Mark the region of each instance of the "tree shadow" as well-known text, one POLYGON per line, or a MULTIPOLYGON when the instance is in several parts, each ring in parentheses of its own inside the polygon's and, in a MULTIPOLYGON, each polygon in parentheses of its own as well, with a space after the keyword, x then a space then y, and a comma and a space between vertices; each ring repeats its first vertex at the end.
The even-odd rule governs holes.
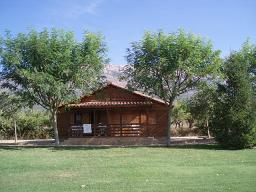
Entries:
POLYGON ((72 151, 87 150, 99 150, 108 149, 117 148, 121 148, 121 146, 56 146, 49 148, 49 149, 54 152, 55 151, 66 151, 64 150, 72 151))
POLYGON ((158 148, 170 150, 175 149, 187 149, 206 150, 228 150, 232 151, 236 149, 228 149, 218 144, 178 144, 176 145, 172 145, 168 147, 166 146, 153 146, 155 145, 149 146, 99 146, 70 146, 22 146, 18 146, 20 145, 14 146, 0 146, 0 150, 10 150, 10 151, 26 149, 37 149, 35 148, 42 149, 48 149, 53 152, 62 151, 75 151, 84 150, 88 151, 93 150, 105 150, 112 149, 117 148, 115 149, 121 148, 128 149, 147 148, 158 148))
POLYGON ((7 150, 14 151, 21 150, 24 148, 17 146, 0 146, 0 150, 7 150))
POLYGON ((173 145, 168 147, 166 146, 158 146, 154 145, 150 146, 112 146, 61 146, 49 148, 50 149, 53 151, 63 151, 67 150, 71 151, 82 150, 102 150, 118 148, 130 149, 145 148, 153 148, 172 149, 193 149, 212 150, 228 150, 217 144, 185 144, 179 145, 179 144, 177 145, 173 145))
POLYGON ((228 150, 224 148, 221 145, 217 144, 183 144, 181 145, 175 145, 168 147, 171 149, 195 149, 210 150, 228 150))

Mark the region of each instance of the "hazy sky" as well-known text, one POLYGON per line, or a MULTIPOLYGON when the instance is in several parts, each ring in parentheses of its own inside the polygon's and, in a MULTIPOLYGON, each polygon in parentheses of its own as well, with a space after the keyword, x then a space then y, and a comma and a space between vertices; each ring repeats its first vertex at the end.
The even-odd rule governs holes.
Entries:
POLYGON ((82 37, 84 31, 100 32, 104 35, 109 51, 110 63, 115 64, 125 64, 126 61, 124 57, 131 42, 140 40, 145 30, 157 31, 160 29, 167 33, 177 31, 178 28, 183 28, 187 31, 199 34, 212 40, 214 44, 215 49, 220 49, 223 56, 227 55, 231 50, 236 50, 240 48, 242 43, 249 37, 255 44, 256 40, 256 0, 0 0, 0 34, 3 35, 5 30, 9 29, 12 33, 25 32, 32 28, 40 30, 46 27, 50 28, 54 27, 74 31, 78 40, 82 37))

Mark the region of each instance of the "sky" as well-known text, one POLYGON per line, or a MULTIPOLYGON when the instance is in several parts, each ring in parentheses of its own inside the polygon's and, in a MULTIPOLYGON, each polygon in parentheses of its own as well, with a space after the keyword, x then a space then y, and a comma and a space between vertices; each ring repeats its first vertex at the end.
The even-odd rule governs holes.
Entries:
POLYGON ((175 32, 182 27, 185 31, 200 35, 211 40, 214 45, 214 49, 220 49, 223 57, 227 56, 232 50, 239 50, 242 44, 248 37, 254 44, 256 41, 256 0, 0 0, 0 35, 3 36, 6 30, 10 30, 14 35, 20 32, 27 32, 31 29, 35 29, 39 31, 45 28, 60 28, 65 30, 74 32, 78 41, 82 39, 84 31, 88 31, 103 34, 108 48, 108 54, 111 64, 126 64, 126 49, 130 47, 131 42, 138 41, 142 38, 145 31, 150 31, 157 32, 162 29, 165 33, 175 32))

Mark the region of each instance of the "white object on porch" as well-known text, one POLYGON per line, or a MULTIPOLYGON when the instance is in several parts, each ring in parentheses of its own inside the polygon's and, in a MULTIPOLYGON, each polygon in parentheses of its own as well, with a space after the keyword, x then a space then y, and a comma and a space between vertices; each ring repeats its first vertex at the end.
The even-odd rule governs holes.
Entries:
POLYGON ((91 124, 83 124, 83 133, 92 133, 91 124))

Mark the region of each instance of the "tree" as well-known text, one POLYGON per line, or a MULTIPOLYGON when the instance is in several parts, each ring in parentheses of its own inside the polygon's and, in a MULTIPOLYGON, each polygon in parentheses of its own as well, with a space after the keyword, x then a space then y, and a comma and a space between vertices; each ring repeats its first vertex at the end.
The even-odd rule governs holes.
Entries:
POLYGON ((142 40, 141 41, 132 43, 131 47, 127 51, 127 58, 128 64, 125 69, 123 78, 128 80, 128 86, 142 91, 151 95, 159 97, 169 104, 169 111, 168 118, 169 116, 167 131, 167 145, 170 146, 170 132, 171 118, 174 100, 180 95, 185 93, 194 88, 203 80, 217 73, 221 62, 220 56, 220 51, 214 51, 211 43, 198 36, 179 30, 177 33, 165 34, 163 32, 155 33, 146 32, 142 40))
POLYGON ((217 93, 217 98, 212 126, 215 133, 216 138, 224 147, 233 148, 242 148, 251 147, 256 144, 256 120, 255 89, 254 91, 255 79, 254 81, 255 74, 252 73, 253 66, 255 66, 256 56, 255 48, 253 49, 248 49, 248 44, 246 43, 241 51, 231 53, 229 57, 225 61, 224 69, 223 70, 226 77, 226 82, 219 85, 217 93))
POLYGON ((79 93, 87 93, 95 87, 99 82, 103 67, 103 63, 107 62, 105 54, 106 48, 102 36, 86 32, 82 42, 77 42, 74 38, 74 33, 53 29, 52 31, 45 30, 41 32, 33 30, 27 34, 19 33, 16 37, 12 37, 8 31, 1 45, 1 62, 2 70, 0 74, 3 82, 3 86, 12 90, 23 98, 40 105, 51 112, 51 120, 54 131, 56 144, 59 145, 56 114, 59 106, 77 97, 79 93))
POLYGON ((215 100, 216 90, 215 86, 212 84, 208 84, 210 85, 204 85, 200 87, 198 91, 188 102, 188 107, 190 112, 198 127, 202 132, 206 132, 209 138, 211 137, 210 130, 209 122, 212 120, 214 113, 214 104, 215 100))
POLYGON ((243 54, 244 61, 248 66, 248 70, 249 80, 252 85, 254 92, 254 97, 256 97, 256 45, 253 44, 252 45, 248 39, 243 45, 243 46, 240 52, 241 52, 242 56, 243 54))
MULTIPOLYGON (((190 114, 187 108, 187 102, 185 101, 179 101, 175 102, 172 113, 172 124, 175 124, 175 128, 183 128, 183 122, 191 120, 190 119, 190 114)), ((190 126, 189 128, 191 128, 190 126)))
POLYGON ((17 114, 20 110, 25 104, 25 102, 21 100, 23 99, 19 97, 10 93, 6 92, 1 92, 0 95, 0 116, 2 116, 6 118, 11 119, 13 122, 14 127, 14 131, 15 143, 17 143, 17 114))

